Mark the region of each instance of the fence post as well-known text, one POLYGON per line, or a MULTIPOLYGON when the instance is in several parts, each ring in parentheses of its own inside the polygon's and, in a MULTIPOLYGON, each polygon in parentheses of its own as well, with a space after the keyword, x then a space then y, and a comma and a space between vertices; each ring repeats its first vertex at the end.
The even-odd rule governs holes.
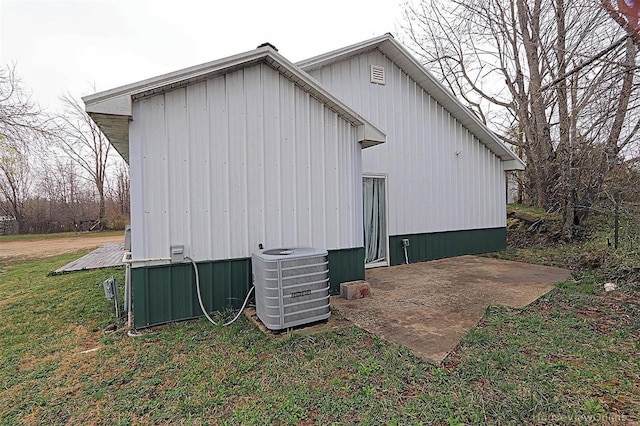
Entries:
POLYGON ((619 213, 620 197, 620 193, 617 189, 614 193, 615 206, 614 215, 614 248, 618 250, 619 232, 619 213))

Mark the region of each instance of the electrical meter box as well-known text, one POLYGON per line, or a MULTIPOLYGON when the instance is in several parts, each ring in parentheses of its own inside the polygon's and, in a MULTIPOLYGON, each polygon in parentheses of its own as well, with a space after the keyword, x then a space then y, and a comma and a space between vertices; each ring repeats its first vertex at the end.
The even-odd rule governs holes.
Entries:
POLYGON ((114 277, 111 277, 103 282, 103 286, 105 294, 106 299, 110 300, 114 299, 115 296, 117 292, 117 286, 116 281, 114 277))

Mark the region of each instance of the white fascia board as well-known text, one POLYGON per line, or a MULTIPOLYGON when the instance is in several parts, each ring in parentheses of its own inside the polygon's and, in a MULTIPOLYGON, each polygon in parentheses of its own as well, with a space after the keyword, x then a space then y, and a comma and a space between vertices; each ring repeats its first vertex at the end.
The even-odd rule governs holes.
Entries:
MULTIPOLYGON (((88 109, 93 105, 99 105, 106 101, 121 97, 127 95, 131 97, 144 93, 166 90, 176 86, 180 86, 192 81, 203 79, 221 70, 227 70, 236 66, 247 66, 247 64, 260 61, 272 50, 268 47, 263 47, 251 51, 172 72, 105 91, 86 96, 82 98, 88 109)), ((103 113, 103 111, 93 111, 91 112, 103 113)))
POLYGON ((310 93, 310 94, 328 107, 353 124, 358 127, 358 140, 365 148, 386 142, 386 135, 368 120, 364 118, 325 89, 319 82, 275 51, 271 51, 268 56, 267 62, 290 80, 310 93))
POLYGON ((310 58, 297 62, 295 65, 303 69, 308 72, 321 68, 331 63, 338 62, 344 59, 367 51, 374 50, 381 43, 389 39, 393 39, 393 35, 390 33, 386 33, 386 34, 349 46, 338 49, 310 58))
POLYGON ((508 171, 525 170, 526 165, 524 163, 521 159, 516 157, 516 159, 504 161, 502 161, 503 169, 504 171, 508 171))
POLYGON ((459 121, 464 125, 489 149, 503 161, 515 161, 510 167, 517 167, 513 170, 520 170, 524 168, 524 163, 489 129, 451 93, 424 68, 407 49, 394 38, 392 34, 387 34, 301 61, 295 64, 306 71, 312 71, 374 49, 378 49, 399 66, 431 96, 444 107, 459 121))
POLYGON ((358 142, 360 142, 363 148, 367 148, 373 146, 386 142, 386 135, 374 126, 366 124, 358 126, 357 130, 358 138, 358 142))
POLYGON ((125 116, 132 117, 132 102, 131 95, 126 93, 113 97, 105 98, 92 102, 83 99, 85 103, 85 109, 87 113, 92 113, 114 115, 125 116))

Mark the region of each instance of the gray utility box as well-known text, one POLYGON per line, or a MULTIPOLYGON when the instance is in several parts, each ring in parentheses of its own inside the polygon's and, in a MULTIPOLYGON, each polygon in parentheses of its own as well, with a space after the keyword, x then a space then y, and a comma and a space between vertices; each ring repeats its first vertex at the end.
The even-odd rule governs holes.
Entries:
POLYGON ((258 317, 269 330, 280 330, 317 321, 328 319, 330 315, 329 282, 328 252, 308 247, 291 247, 261 250, 252 254, 252 267, 255 290, 256 310, 258 317))

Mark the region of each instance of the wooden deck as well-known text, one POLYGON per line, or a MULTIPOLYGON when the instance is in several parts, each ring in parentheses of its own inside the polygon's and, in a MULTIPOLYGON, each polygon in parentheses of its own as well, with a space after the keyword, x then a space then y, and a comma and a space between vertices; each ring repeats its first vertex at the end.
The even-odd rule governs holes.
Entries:
POLYGON ((97 249, 78 259, 54 271, 53 274, 59 274, 77 271, 122 266, 124 265, 122 261, 124 254, 124 243, 107 243, 97 249))

